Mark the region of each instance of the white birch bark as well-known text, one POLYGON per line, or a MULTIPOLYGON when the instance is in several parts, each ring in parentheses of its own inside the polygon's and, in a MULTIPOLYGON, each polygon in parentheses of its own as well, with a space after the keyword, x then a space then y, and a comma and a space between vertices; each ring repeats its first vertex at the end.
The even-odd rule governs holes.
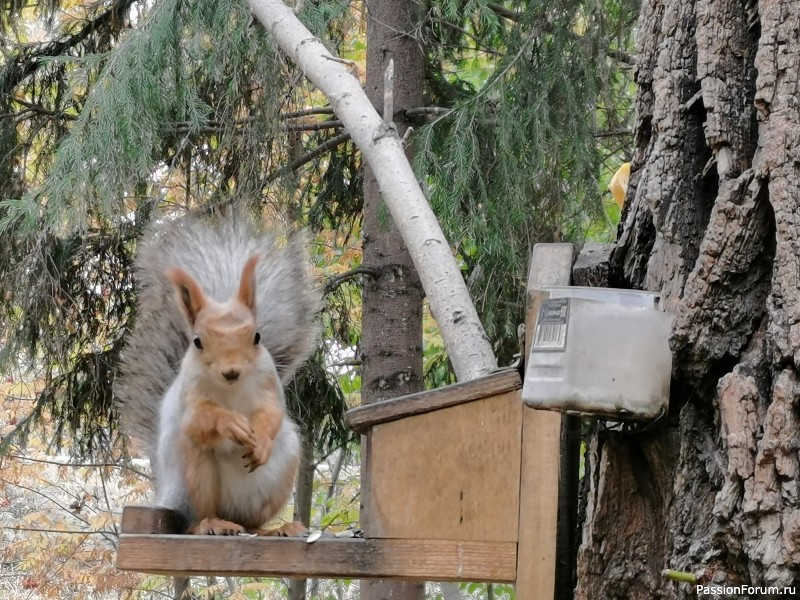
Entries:
POLYGON ((496 359, 447 240, 418 183, 397 134, 387 126, 369 101, 358 79, 350 72, 345 62, 333 56, 318 38, 314 37, 281 0, 248 0, 252 12, 272 35, 277 44, 327 97, 336 115, 343 123, 375 174, 384 200, 407 246, 440 329, 458 380, 465 381, 485 375, 496 367, 496 359))

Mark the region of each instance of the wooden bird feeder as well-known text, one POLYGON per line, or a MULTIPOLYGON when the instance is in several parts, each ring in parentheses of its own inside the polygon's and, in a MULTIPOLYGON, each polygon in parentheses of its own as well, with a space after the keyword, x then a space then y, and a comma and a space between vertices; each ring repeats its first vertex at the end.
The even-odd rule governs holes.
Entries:
MULTIPOLYGON (((365 538, 322 538, 312 543, 300 538, 228 537, 181 535, 183 524, 174 512, 161 508, 125 507, 117 559, 119 569, 178 576, 213 575, 303 578, 390 579, 412 581, 514 582, 519 600, 554 598, 556 561, 561 413, 530 409, 519 399, 522 383, 518 370, 500 370, 480 379, 356 408, 347 413, 348 424, 362 435, 366 462, 362 477, 362 522, 365 538)), ((573 250, 570 244, 537 245, 533 255, 528 295, 545 285, 569 285, 573 250)), ((528 331, 532 331, 531 317, 536 311, 530 306, 528 331)))

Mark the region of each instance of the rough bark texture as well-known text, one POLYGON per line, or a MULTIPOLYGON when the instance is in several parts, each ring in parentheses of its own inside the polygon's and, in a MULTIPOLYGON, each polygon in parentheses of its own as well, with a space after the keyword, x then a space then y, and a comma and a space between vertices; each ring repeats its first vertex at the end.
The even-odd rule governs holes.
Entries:
MULTIPOLYGON (((422 305, 424 293, 410 255, 382 200, 378 181, 370 168, 366 168, 364 188, 363 243, 363 266, 380 274, 364 281, 362 320, 362 403, 369 403, 424 390, 422 362, 422 305)), ((367 0, 367 94, 377 111, 384 113, 384 75, 391 59, 394 64, 394 81, 392 87, 394 113, 392 117, 401 137, 409 125, 403 118, 404 110, 423 106, 424 57, 420 44, 411 36, 415 28, 414 2, 407 0, 367 0)), ((424 584, 362 581, 361 596, 364 600, 412 600, 424 598, 424 584)), ((368 515, 365 524, 368 533, 368 515)))
POLYGON ((800 222, 797 217, 800 198, 800 119, 798 92, 800 60, 800 4, 786 0, 769 0, 751 4, 730 0, 645 0, 640 19, 636 144, 626 208, 609 271, 614 285, 663 291, 666 306, 676 315, 673 334, 674 370, 669 418, 638 434, 601 431, 589 439, 589 495, 580 551, 577 598, 695 598, 693 586, 667 581, 660 572, 668 568, 697 573, 703 583, 791 587, 800 595, 800 498, 798 494, 800 427, 798 368, 800 364, 800 222))
POLYGON ((576 286, 591 287, 607 287, 609 274, 609 257, 614 248, 613 244, 608 244, 586 243, 574 263, 572 271, 572 285, 576 286))

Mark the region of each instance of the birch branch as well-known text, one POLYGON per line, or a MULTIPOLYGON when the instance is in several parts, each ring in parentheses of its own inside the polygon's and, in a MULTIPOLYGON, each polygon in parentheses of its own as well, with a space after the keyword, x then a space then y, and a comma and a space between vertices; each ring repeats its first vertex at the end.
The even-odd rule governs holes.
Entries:
POLYGON ((288 7, 279 0, 248 0, 251 11, 311 82, 328 98, 335 113, 342 122, 375 174, 382 196, 409 251, 429 300, 431 310, 438 323, 458 380, 465 381, 485 375, 496 367, 496 358, 480 321, 450 247, 415 177, 398 136, 374 109, 363 90, 359 81, 337 57, 332 56, 322 42, 311 34, 288 7))

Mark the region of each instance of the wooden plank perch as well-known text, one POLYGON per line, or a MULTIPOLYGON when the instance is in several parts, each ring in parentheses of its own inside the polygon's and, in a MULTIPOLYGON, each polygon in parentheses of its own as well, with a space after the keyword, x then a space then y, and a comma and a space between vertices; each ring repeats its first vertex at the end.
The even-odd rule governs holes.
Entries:
POLYGON ((167 508, 125 507, 123 515, 123 532, 120 539, 116 566, 120 569, 165 575, 186 576, 204 575, 301 578, 310 577, 333 578, 375 578, 423 581, 427 580, 493 582, 512 582, 516 575, 516 544, 497 542, 472 542, 445 540, 352 539, 322 538, 310 544, 303 538, 178 535, 164 531, 180 523, 180 518, 167 508))

